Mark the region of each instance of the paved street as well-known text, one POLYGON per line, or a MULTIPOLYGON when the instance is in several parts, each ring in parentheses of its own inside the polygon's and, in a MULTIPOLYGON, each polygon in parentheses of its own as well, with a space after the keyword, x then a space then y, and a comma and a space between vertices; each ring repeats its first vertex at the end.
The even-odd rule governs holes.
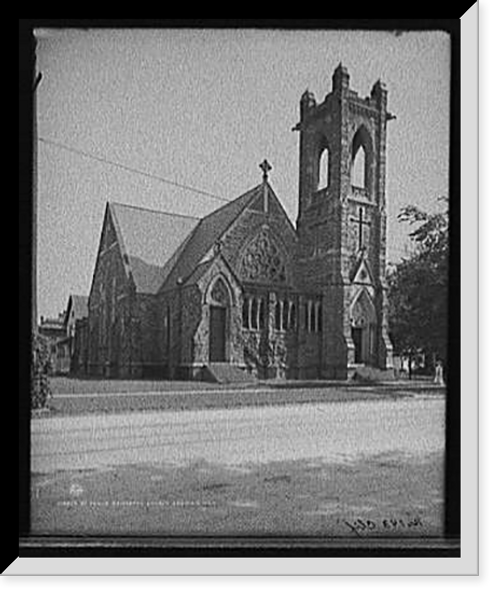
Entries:
POLYGON ((34 533, 65 534, 91 533, 96 534, 226 535, 231 534, 253 535, 272 534, 342 536, 436 536, 442 532, 444 429, 444 397, 428 394, 395 400, 363 400, 184 411, 153 411, 40 418, 32 420, 32 525, 34 533))
POLYGON ((234 464, 246 462, 262 462, 317 457, 333 462, 358 456, 393 451, 412 453, 432 452, 444 448, 444 400, 415 400, 406 401, 370 401, 289 405, 285 406, 181 412, 160 412, 130 413, 38 419, 32 421, 32 471, 41 473, 64 469, 91 469, 110 465, 161 462, 180 465, 199 458, 219 463, 234 464))

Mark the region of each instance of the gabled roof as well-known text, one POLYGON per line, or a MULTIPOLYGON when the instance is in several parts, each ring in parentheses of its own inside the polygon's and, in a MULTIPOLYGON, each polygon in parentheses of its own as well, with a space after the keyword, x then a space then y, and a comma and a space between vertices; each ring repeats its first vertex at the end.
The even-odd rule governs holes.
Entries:
POLYGON ((236 277, 231 267, 227 261, 222 253, 217 253, 209 258, 198 263, 192 271, 185 280, 184 282, 186 286, 196 284, 215 263, 219 263, 219 268, 222 261, 224 270, 229 272, 232 277, 236 277))
POLYGON ((162 268, 175 253, 199 222, 198 218, 178 215, 117 203, 111 203, 110 208, 115 226, 120 239, 121 248, 126 257, 138 292, 145 293, 155 293, 159 288, 164 278, 162 268))
POLYGON ((200 221, 188 239, 182 251, 173 259, 165 265, 164 270, 165 275, 163 289, 173 288, 179 279, 185 280, 191 273, 203 257, 242 212, 257 196, 262 190, 262 183, 208 215, 200 221))
POLYGON ((258 203, 266 185, 273 198, 284 214, 292 229, 294 229, 276 196, 268 183, 261 183, 247 192, 201 219, 193 217, 184 216, 116 203, 110 203, 109 207, 126 267, 130 269, 138 292, 154 294, 161 290, 168 290, 175 287, 179 279, 185 282, 198 266, 203 258, 228 229, 243 211, 254 202, 258 203))

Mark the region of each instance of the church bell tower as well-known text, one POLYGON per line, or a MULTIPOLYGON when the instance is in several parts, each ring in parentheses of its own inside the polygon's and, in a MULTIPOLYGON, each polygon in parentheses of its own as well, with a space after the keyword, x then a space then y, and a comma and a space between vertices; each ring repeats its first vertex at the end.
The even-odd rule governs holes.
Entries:
POLYGON ((350 88, 350 79, 347 69, 340 63, 333 74, 331 91, 320 104, 308 89, 300 99, 300 121, 293 130, 299 130, 299 207, 297 225, 299 240, 298 266, 305 290, 318 292, 322 296, 323 321, 321 353, 321 376, 327 378, 345 378, 362 365, 392 371, 392 347, 388 336, 386 270, 386 199, 385 195, 386 135, 387 122, 395 117, 387 111, 387 92, 383 83, 376 81, 368 97, 362 98, 350 88))

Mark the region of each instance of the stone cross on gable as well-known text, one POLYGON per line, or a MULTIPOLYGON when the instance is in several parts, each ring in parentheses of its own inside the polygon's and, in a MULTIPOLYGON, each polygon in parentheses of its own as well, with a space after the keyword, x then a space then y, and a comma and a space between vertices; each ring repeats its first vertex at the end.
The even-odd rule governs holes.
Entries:
MULTIPOLYGON (((263 172, 263 182, 266 183, 268 178, 268 173, 272 168, 266 158, 259 166, 263 172)), ((264 184, 263 187, 264 209, 264 213, 268 213, 268 188, 266 184, 264 184)))
POLYGON ((266 158, 259 166, 263 172, 263 180, 267 182, 268 177, 268 173, 272 168, 272 167, 266 158))

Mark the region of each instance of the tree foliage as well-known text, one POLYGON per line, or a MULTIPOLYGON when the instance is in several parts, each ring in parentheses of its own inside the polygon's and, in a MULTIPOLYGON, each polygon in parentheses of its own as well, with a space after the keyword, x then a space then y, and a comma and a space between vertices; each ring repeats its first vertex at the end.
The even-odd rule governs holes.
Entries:
POLYGON ((448 238, 448 199, 443 197, 437 200, 446 207, 435 213, 429 213, 414 206, 407 206, 400 212, 398 219, 414 227, 410 235, 413 246, 410 256, 402 260, 388 276, 389 290, 389 317, 392 338, 396 353, 413 353, 423 351, 426 355, 445 360, 447 347, 449 247, 448 238))
POLYGON ((42 408, 46 406, 51 393, 49 378, 51 370, 51 362, 50 345, 47 339, 38 333, 34 333, 32 345, 32 364, 31 387, 31 404, 32 408, 42 408))

